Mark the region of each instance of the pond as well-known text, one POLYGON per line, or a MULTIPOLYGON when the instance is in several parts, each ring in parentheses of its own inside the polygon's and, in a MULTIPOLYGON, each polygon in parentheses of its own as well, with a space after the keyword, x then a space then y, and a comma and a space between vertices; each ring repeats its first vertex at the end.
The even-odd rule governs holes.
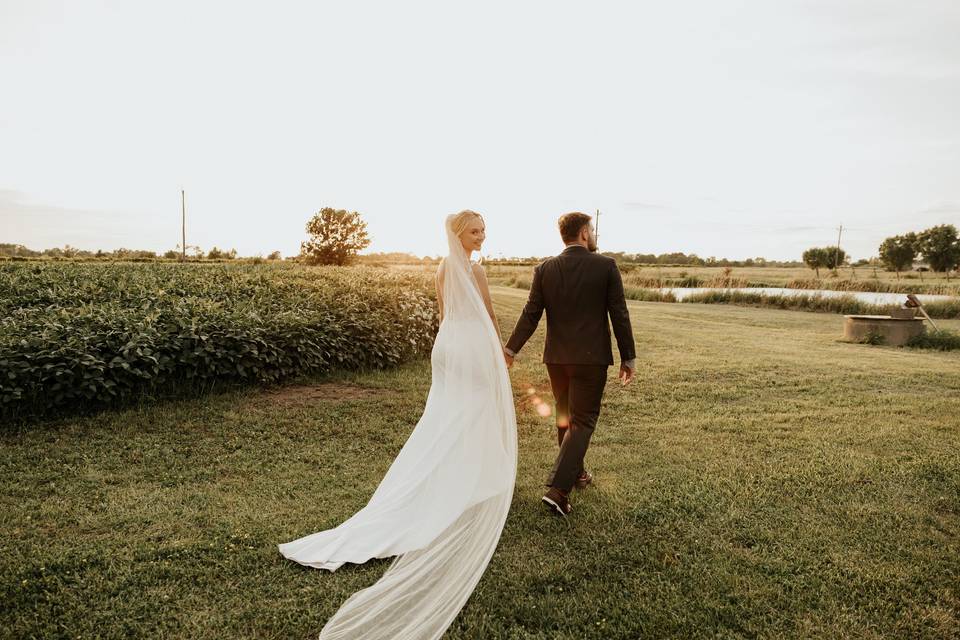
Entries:
MULTIPOLYGON (((906 301, 906 293, 872 292, 842 291, 809 289, 799 289, 764 287, 742 288, 693 288, 675 287, 673 288, 661 288, 660 292, 670 292, 680 301, 692 295, 709 292, 723 291, 758 294, 769 296, 793 296, 802 295, 811 296, 834 297, 851 296, 862 302, 875 305, 900 305, 906 301)), ((938 302, 956 300, 956 297, 947 295, 916 294, 921 303, 938 302)))

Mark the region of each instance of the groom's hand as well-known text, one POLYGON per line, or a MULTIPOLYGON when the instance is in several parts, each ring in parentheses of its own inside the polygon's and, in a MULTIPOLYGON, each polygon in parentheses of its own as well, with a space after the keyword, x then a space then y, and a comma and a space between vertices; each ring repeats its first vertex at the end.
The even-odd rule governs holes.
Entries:
POLYGON ((503 353, 505 359, 506 365, 509 369, 512 365, 514 361, 514 357, 504 350, 503 353))
POLYGON ((629 367, 624 364, 621 364, 619 374, 619 378, 623 386, 625 386, 631 382, 634 376, 634 369, 629 367))

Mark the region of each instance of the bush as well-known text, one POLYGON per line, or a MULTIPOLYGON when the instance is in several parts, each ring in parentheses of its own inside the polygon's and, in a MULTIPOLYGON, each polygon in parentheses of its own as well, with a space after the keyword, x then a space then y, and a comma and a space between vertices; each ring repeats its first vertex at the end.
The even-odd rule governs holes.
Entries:
POLYGON ((624 289, 625 298, 638 301, 659 302, 677 302, 675 295, 671 292, 652 289, 625 286, 624 289))
POLYGON ((946 351, 960 349, 960 334, 947 330, 942 330, 938 332, 928 332, 915 337, 908 341, 906 346, 914 348, 930 349, 946 351))
POLYGON ((232 249, 228 251, 220 250, 215 246, 207 253, 207 259, 212 260, 231 260, 236 258, 237 254, 236 250, 232 249))
POLYGON ((930 316, 934 318, 955 319, 960 319, 960 298, 952 300, 925 303, 924 308, 930 316))
POLYGON ((416 274, 388 274, 363 268, 313 269, 284 265, 257 266, 218 264, 58 264, 50 263, 0 264, 0 415, 28 414, 113 404, 179 384, 206 387, 218 381, 269 382, 309 372, 389 366, 430 351, 437 327, 436 307, 430 278, 416 274))
POLYGON ((860 344, 864 344, 877 346, 886 344, 886 338, 880 331, 874 330, 869 330, 859 341, 860 344))

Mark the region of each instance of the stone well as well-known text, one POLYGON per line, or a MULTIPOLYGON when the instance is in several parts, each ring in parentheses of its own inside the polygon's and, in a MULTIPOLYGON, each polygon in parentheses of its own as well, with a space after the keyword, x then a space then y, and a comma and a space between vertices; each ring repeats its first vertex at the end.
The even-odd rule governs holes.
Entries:
POLYGON ((890 316, 870 315, 846 315, 844 326, 844 339, 853 342, 862 342, 867 335, 872 333, 882 336, 884 344, 894 346, 902 346, 912 338, 926 332, 922 318, 895 318, 890 316))

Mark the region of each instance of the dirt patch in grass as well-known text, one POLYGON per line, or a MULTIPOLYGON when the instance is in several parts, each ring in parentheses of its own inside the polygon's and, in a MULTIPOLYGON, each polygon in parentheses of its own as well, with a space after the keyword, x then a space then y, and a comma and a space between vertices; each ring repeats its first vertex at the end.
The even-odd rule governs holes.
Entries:
POLYGON ((249 403, 256 404, 266 403, 275 406, 297 406, 324 403, 337 403, 361 400, 370 400, 396 396, 397 392, 393 390, 361 386, 347 383, 324 383, 315 385, 296 385, 282 387, 270 390, 251 398, 249 403))

